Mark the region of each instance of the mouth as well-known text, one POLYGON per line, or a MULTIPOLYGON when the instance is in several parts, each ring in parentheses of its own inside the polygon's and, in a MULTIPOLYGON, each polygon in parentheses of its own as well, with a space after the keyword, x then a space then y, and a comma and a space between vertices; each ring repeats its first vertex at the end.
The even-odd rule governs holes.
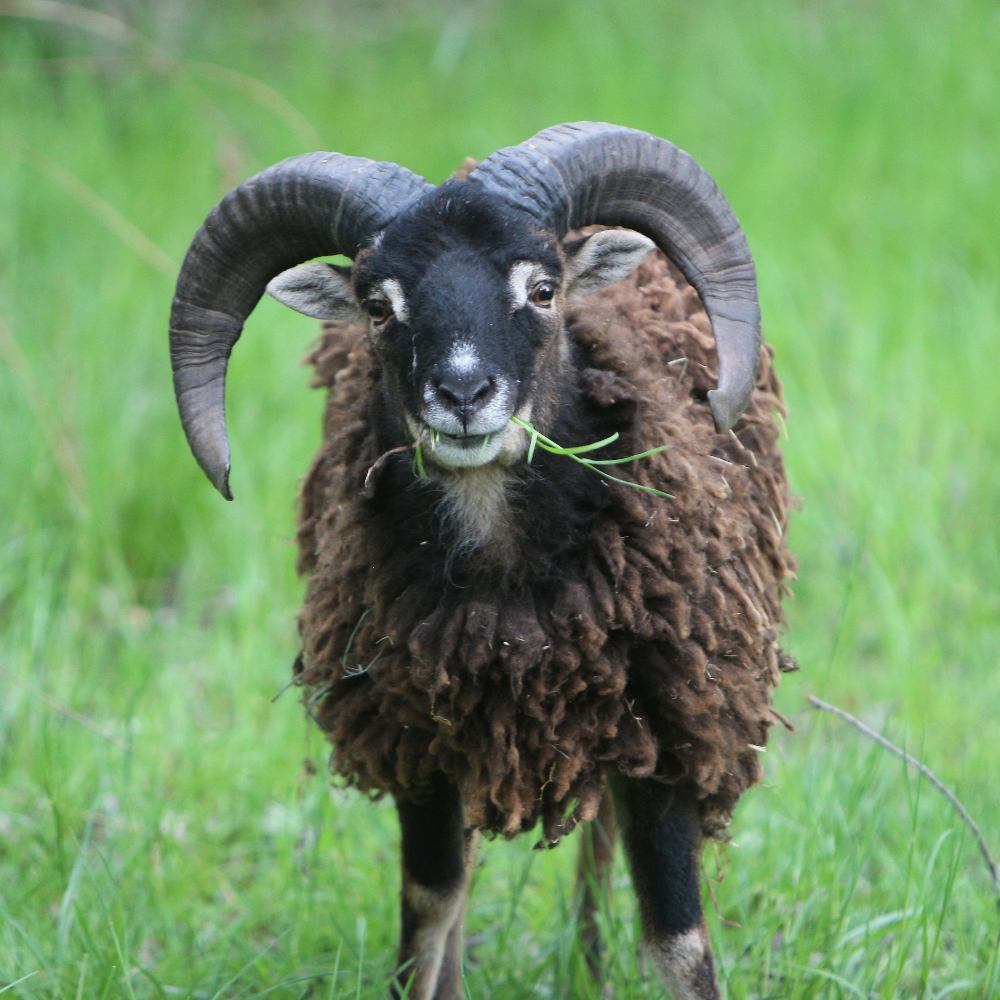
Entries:
POLYGON ((430 428, 426 428, 428 448, 433 459, 442 465, 454 468, 469 468, 485 465, 493 461, 502 449, 510 425, 506 424, 493 433, 458 436, 449 434, 430 428))
POLYGON ((418 423, 408 417, 411 433, 435 463, 448 468, 473 468, 488 464, 499 455, 513 426, 509 421, 493 432, 482 434, 456 435, 441 431, 422 422, 418 423))
POLYGON ((432 448, 442 447, 456 447, 465 450, 481 449, 487 446, 491 437, 501 434, 502 430, 489 434, 474 434, 458 436, 450 434, 428 427, 426 429, 429 442, 432 448))

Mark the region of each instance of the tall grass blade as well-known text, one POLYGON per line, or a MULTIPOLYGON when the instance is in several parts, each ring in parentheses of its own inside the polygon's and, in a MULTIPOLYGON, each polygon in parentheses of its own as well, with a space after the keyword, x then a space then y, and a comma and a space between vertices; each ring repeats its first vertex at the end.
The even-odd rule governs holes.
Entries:
POLYGON ((27 357, 7 324, 0 317, 0 356, 16 376, 22 393, 36 419, 45 440, 62 475, 68 492, 72 511, 81 520, 87 520, 87 501, 88 487, 72 443, 62 427, 53 407, 40 387, 27 357))
POLYGON ((6 993, 38 974, 39 969, 24 976, 19 979, 0 988, 0 994, 6 993))
POLYGON ((95 808, 93 805, 88 813, 83 837, 80 843, 67 886, 60 903, 56 935, 57 953, 56 963, 60 968, 64 962, 75 911, 74 907, 80 883, 86 864, 86 857, 89 847, 94 822, 95 808))
POLYGON ((291 932, 287 931, 278 938, 268 944, 262 949, 235 974, 228 980, 212 995, 211 1000, 219 1000, 231 986, 232 986, 247 972, 265 955, 269 952, 283 939, 291 932))

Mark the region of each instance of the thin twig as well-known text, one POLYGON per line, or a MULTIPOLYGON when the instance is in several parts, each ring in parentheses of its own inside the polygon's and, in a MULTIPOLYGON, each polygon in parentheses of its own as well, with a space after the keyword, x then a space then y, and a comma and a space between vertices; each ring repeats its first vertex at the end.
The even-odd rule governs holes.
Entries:
POLYGON ((146 50, 153 49, 152 44, 142 35, 117 18, 79 5, 51 0, 0 0, 0 14, 59 23, 84 30, 122 45, 133 45, 146 50))
POLYGON ((750 458, 752 465, 756 468, 758 465, 754 452, 743 444, 733 429, 730 429, 728 433, 737 446, 741 448, 750 458))
POLYGON ((356 637, 363 623, 373 609, 369 608, 364 610, 352 631, 349 638, 341 659, 342 670, 347 671, 347 659, 356 637))
MULTIPOLYGON (((0 74, 6 75, 29 72, 53 75, 87 71, 95 73, 136 72, 155 73, 167 78, 175 77, 186 71, 205 77, 246 97, 277 117, 306 149, 312 150, 323 145, 318 132, 295 106, 278 92, 260 80, 220 64, 188 59, 177 59, 159 55, 145 57, 85 56, 81 57, 0 59, 0 74)), ((0 14, 7 13, 3 8, 4 0, 0 0, 0 14)))
POLYGON ((120 738, 85 716, 70 707, 58 699, 27 681, 14 675, 1 667, 0 672, 4 674, 27 689, 30 693, 46 702, 50 706, 65 717, 87 728, 102 738, 124 750, 129 751, 133 748, 131 743, 120 738))
MULTIPOLYGON (((237 70, 209 62, 171 59, 159 50, 151 41, 118 18, 75 4, 51 0, 0 0, 0 14, 56 23, 78 28, 145 54, 144 58, 136 58, 131 61, 161 71, 187 67, 242 93, 281 119, 307 149, 317 149, 322 143, 316 129, 292 103, 267 84, 237 70)), ((111 65, 111 59, 106 57, 102 61, 104 65, 111 65)), ((76 65, 84 65, 84 59, 77 58, 76 65)), ((71 60, 63 60, 69 66, 71 60)))
POLYGON ((716 865, 716 879, 712 879, 708 872, 704 856, 703 854, 700 861, 702 872, 709 890, 714 909, 719 920, 726 928, 741 929, 741 923, 725 918, 722 913, 715 889, 715 885, 721 885, 724 880, 726 873, 722 871, 718 853, 718 841, 712 841, 714 858, 716 865))
POLYGON ((43 172, 55 184, 82 206, 156 271, 173 280, 179 269, 179 265, 143 232, 102 197, 72 173, 21 142, 15 142, 16 147, 23 157, 43 172))
POLYGON ((844 710, 825 702, 813 695, 807 695, 807 699, 814 707, 828 712, 840 718, 916 769, 927 778, 930 783, 947 798, 959 815, 972 831, 975 836, 981 852, 988 866, 992 880, 1000 892, 1000 867, 994 859, 978 825, 955 794, 925 765, 915 757, 896 746, 883 736, 844 710))
POLYGON ((403 445, 391 449, 383 453, 367 471, 362 491, 362 495, 367 499, 372 499, 375 494, 375 479, 380 470, 386 462, 392 455, 413 449, 416 445, 403 445))
POLYGON ((272 704, 276 703, 286 691, 292 687, 297 685, 299 681, 299 676, 296 675, 283 686, 271 700, 272 704))
POLYGON ((252 76, 222 65, 201 61, 185 59, 176 61, 178 66, 190 68, 247 96, 279 118, 303 145, 307 149, 322 148, 322 140, 318 132, 300 111, 286 98, 273 88, 252 76))

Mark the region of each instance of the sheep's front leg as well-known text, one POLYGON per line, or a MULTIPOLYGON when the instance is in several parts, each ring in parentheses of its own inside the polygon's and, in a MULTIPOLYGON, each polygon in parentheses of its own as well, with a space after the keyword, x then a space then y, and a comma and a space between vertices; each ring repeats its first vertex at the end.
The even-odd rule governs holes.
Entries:
POLYGON ((613 786, 616 812, 640 908, 644 935, 644 949, 659 977, 675 1000, 719 1000, 711 947, 700 899, 699 868, 701 837, 699 820, 693 798, 686 792, 649 779, 618 778, 613 786))
POLYGON ((428 792, 416 800, 397 798, 402 846, 401 936, 393 995, 401 996, 409 984, 408 1000, 458 1000, 463 996, 461 976, 462 935, 466 897, 476 844, 475 832, 466 828, 458 789, 442 775, 435 775, 428 792))

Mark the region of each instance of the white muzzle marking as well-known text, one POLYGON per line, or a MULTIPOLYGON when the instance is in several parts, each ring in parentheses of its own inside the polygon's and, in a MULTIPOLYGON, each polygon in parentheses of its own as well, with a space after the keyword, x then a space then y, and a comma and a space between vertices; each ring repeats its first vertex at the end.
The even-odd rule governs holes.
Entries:
POLYGON ((529 421, 532 407, 530 401, 515 414, 510 408, 514 395, 508 383, 499 387, 493 400, 470 419, 467 429, 463 429, 460 420, 437 400, 432 390, 425 390, 425 405, 422 409, 420 422, 406 414, 408 428, 414 440, 420 442, 438 465, 455 469, 481 467, 496 460, 509 465, 523 454, 527 446, 527 434, 510 420, 512 415, 529 421))
POLYGON ((445 366, 458 375, 465 375, 475 370, 480 364, 480 359, 474 347, 471 343, 459 341, 453 346, 445 366))

